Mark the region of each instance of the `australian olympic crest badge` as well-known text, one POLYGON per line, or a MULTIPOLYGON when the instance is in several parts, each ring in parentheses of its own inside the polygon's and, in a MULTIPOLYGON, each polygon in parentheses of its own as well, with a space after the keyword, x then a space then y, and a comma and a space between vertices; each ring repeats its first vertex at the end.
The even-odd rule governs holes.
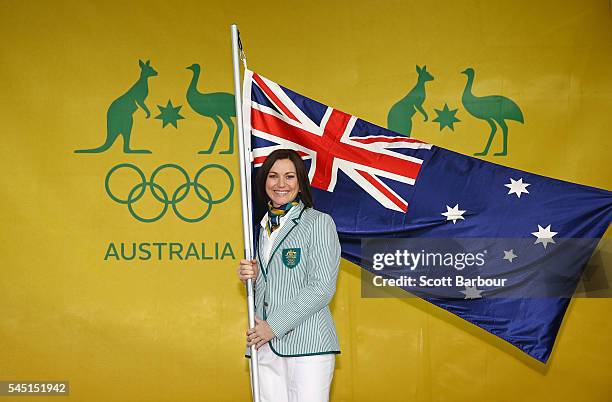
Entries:
POLYGON ((301 253, 301 248, 288 248, 282 250, 282 261, 286 267, 291 269, 298 265, 300 261, 301 253))

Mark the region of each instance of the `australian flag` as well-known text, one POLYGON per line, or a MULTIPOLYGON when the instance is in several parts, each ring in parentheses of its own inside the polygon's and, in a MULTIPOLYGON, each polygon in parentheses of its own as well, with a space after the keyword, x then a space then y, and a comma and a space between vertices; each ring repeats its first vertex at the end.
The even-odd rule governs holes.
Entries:
POLYGON ((245 129, 251 132, 252 163, 256 170, 275 149, 292 148, 301 155, 309 172, 315 208, 331 215, 336 224, 342 248, 343 257, 371 271, 373 266, 364 262, 362 240, 382 238, 451 239, 455 238, 518 239, 520 244, 494 247, 490 255, 497 254, 500 260, 488 268, 488 277, 509 273, 513 289, 524 289, 530 297, 499 297, 487 297, 488 288, 465 287, 460 298, 423 296, 427 300, 507 341, 538 360, 546 362, 551 352, 560 325, 583 268, 597 243, 608 227, 612 218, 612 192, 549 178, 502 166, 457 153, 398 134, 298 94, 251 71, 246 71, 244 83, 244 111, 245 129), (551 277, 539 275, 545 257, 561 246, 564 239, 588 239, 580 258, 568 258, 566 253, 552 265, 563 271, 566 293, 543 297, 533 297, 533 284, 551 277))

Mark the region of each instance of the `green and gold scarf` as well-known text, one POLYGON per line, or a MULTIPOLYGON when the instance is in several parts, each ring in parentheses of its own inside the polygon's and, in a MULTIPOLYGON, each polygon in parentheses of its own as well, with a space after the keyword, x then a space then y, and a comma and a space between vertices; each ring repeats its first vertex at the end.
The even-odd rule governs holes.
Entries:
POLYGON ((299 197, 298 197, 291 202, 282 205, 278 207, 274 207, 270 200, 268 203, 268 220, 266 225, 266 229, 269 236, 280 226, 280 221, 281 217, 285 216, 290 209, 300 203, 299 197))

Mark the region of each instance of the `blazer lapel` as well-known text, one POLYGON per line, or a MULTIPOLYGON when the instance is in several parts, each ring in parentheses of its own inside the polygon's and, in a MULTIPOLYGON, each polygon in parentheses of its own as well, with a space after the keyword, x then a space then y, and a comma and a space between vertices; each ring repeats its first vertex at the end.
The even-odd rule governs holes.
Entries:
POLYGON ((261 251, 262 237, 264 232, 264 228, 262 230, 260 226, 259 233, 257 247, 257 257, 259 265, 264 276, 264 280, 268 281, 267 280, 267 266, 263 264, 263 262, 261 258, 261 254, 262 250, 261 251))
MULTIPOLYGON (((301 208, 297 217, 290 220, 290 222, 286 222, 281 229, 281 230, 273 243, 269 260, 266 268, 270 268, 269 267, 275 254, 280 247, 288 236, 298 225, 304 211, 306 209, 303 203, 300 202, 298 208, 301 208)), ((269 271, 266 269, 266 273, 269 271)))

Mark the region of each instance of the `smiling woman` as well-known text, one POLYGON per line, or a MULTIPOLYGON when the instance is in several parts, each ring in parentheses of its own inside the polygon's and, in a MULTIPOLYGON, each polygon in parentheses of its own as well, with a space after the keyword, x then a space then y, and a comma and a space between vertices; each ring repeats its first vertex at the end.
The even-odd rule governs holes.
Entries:
POLYGON ((273 206, 277 208, 294 200, 297 196, 300 188, 297 177, 295 166, 290 159, 278 159, 271 168, 266 178, 265 186, 266 194, 269 198, 273 206))
POLYGON ((307 172, 303 162, 297 152, 283 149, 272 152, 261 167, 257 177, 257 194, 261 203, 267 205, 267 212, 261 221, 261 228, 257 244, 257 260, 242 260, 238 272, 239 279, 243 282, 251 278, 256 280, 255 293, 256 325, 247 331, 247 344, 257 346, 260 377, 260 394, 263 401, 316 402, 329 400, 329 393, 335 365, 335 354, 340 353, 336 332, 329 308, 329 304, 335 292, 340 258, 340 246, 334 222, 330 216, 314 209, 307 172))
POLYGON ((278 207, 289 202, 299 199, 303 202, 306 207, 312 208, 313 204, 308 173, 302 159, 296 151, 288 149, 279 149, 270 154, 262 165, 256 178, 256 193, 259 203, 264 204, 271 202, 273 207, 278 207))

